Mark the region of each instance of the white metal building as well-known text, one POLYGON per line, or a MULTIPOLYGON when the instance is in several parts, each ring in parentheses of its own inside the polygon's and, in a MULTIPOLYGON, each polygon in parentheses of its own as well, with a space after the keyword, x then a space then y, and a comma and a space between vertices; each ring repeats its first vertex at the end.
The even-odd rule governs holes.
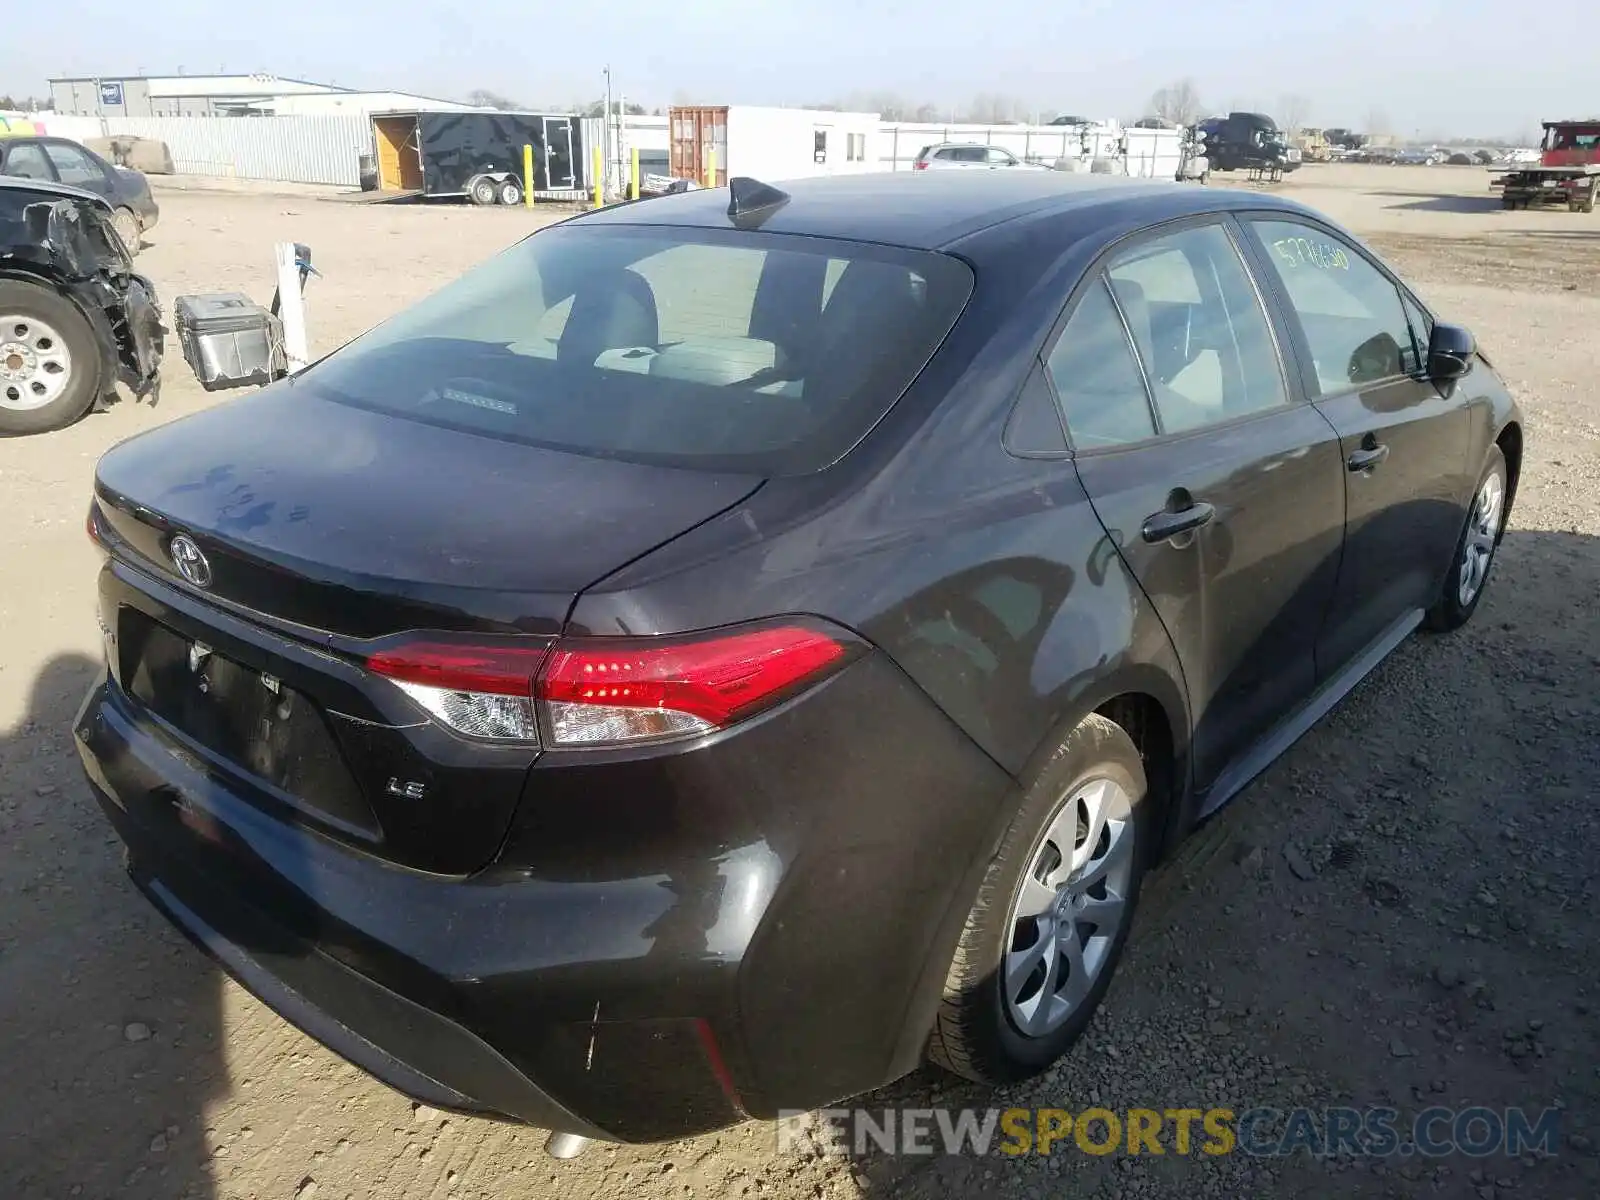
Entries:
POLYGON ((247 106, 249 111, 264 115, 285 116, 368 115, 387 112, 454 111, 489 111, 482 106, 394 91, 362 91, 288 95, 252 102, 247 106))
POLYGON ((230 115, 248 110, 253 103, 282 97, 350 93, 352 89, 326 83, 283 78, 265 73, 230 75, 120 76, 68 77, 49 80, 53 110, 63 115, 115 117, 194 116, 230 115))

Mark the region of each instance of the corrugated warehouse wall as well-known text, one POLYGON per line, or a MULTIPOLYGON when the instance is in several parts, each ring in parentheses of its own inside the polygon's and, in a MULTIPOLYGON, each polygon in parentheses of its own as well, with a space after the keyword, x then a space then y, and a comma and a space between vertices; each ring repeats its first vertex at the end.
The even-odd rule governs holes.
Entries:
POLYGON ((169 146, 177 173, 266 181, 359 186, 359 156, 372 150, 371 122, 364 116, 319 116, 127 118, 43 117, 48 134, 76 139, 125 135, 161 140, 169 146))

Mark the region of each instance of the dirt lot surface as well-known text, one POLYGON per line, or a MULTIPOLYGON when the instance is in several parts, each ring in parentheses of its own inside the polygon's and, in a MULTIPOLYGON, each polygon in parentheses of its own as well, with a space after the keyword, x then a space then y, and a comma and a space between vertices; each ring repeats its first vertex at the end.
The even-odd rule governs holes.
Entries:
MULTIPOLYGON (((0 1129, 0 1195, 7 1197, 674 1197, 846 1200, 858 1196, 1297 1196, 1592 1197, 1600 1194, 1600 973, 1600 788, 1600 417, 1593 353, 1600 322, 1600 216, 1500 211, 1478 170, 1309 167, 1282 189, 1330 212, 1394 257, 1438 310, 1472 327, 1525 405, 1529 431, 1522 489, 1487 598, 1472 624, 1453 637, 1415 637, 1149 883, 1130 954, 1089 1037, 1050 1075, 995 1099, 926 1070, 861 1103, 1147 1107, 1391 1105, 1408 1114, 1433 1104, 1565 1109, 1554 1157, 1418 1160, 1095 1157, 1069 1148, 1048 1158, 840 1158, 777 1150, 775 1127, 757 1124, 667 1147, 599 1148, 570 1165, 545 1159, 539 1132, 420 1111, 293 1031, 202 960, 131 888, 70 751, 68 725, 100 654, 91 601, 96 561, 82 528, 95 458, 116 441, 209 404, 173 351, 159 408, 122 404, 63 433, 0 443, 0 1129)), ((373 207, 315 196, 162 190, 163 217, 140 261, 167 300, 186 291, 241 290, 267 298, 274 240, 306 241, 326 275, 310 291, 314 341, 328 349, 521 235, 535 219, 522 211, 373 207)))

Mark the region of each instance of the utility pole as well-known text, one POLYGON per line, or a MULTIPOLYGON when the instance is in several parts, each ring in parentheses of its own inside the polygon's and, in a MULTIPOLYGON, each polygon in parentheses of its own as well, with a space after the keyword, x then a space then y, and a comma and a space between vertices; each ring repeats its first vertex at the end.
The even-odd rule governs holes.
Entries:
POLYGON ((607 193, 611 191, 610 187, 612 168, 612 143, 611 120, 612 101, 611 72, 608 64, 603 71, 606 82, 604 102, 603 129, 604 162, 603 175, 607 193))

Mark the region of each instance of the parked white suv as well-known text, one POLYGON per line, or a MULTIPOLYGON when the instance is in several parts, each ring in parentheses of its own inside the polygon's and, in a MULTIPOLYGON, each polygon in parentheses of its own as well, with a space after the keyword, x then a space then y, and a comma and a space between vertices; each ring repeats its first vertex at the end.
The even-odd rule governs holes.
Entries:
POLYGON ((926 146, 919 153, 913 164, 914 170, 939 169, 987 169, 1016 168, 1030 170, 1046 170, 1050 168, 1018 158, 1004 148, 980 143, 959 143, 951 142, 926 146))

